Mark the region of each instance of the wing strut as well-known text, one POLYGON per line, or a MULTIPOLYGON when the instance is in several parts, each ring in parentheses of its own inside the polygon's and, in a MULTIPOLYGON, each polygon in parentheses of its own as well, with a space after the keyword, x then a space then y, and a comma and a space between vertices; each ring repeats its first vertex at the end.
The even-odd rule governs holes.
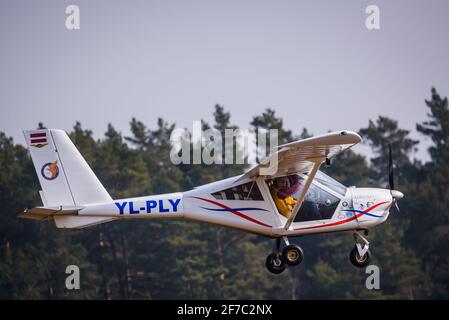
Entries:
POLYGON ((301 193, 297 203, 296 204, 293 208, 291 216, 289 218, 286 223, 284 227, 285 230, 288 230, 291 224, 294 220, 300 208, 301 207, 309 188, 317 172, 323 161, 323 158, 314 158, 316 159, 311 159, 309 160, 314 162, 314 164, 310 172, 303 188, 301 191, 301 193))

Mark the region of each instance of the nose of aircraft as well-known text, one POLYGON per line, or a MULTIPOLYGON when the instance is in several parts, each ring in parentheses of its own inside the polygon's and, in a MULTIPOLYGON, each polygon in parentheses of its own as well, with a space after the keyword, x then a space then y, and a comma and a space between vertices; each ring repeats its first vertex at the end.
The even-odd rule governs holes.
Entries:
POLYGON ((399 200, 403 198, 404 196, 405 195, 401 192, 397 190, 391 190, 391 194, 394 199, 399 200))

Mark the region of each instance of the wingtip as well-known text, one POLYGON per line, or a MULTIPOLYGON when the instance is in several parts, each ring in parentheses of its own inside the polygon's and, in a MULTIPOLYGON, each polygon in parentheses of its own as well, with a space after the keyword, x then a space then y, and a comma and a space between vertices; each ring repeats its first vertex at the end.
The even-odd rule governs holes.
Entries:
POLYGON ((349 130, 342 130, 341 132, 340 130, 340 135, 346 136, 350 136, 354 138, 355 143, 360 143, 362 141, 362 137, 356 132, 349 130))

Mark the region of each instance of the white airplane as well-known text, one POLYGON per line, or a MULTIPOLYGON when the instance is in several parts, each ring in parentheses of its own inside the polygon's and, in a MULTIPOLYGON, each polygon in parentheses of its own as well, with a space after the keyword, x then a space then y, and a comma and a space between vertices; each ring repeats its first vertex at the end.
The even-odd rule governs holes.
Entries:
POLYGON ((369 228, 379 225, 388 218, 390 207, 404 195, 393 188, 393 175, 390 150, 390 189, 346 187, 319 170, 323 163, 329 165, 332 158, 361 141, 361 137, 356 132, 346 131, 334 132, 297 141, 280 146, 277 151, 260 164, 241 175, 201 186, 191 191, 113 200, 65 132, 61 130, 44 129, 24 131, 25 139, 31 155, 41 187, 40 195, 44 205, 20 212, 19 216, 38 220, 53 219, 58 228, 81 228, 119 219, 154 218, 182 218, 200 221, 269 237, 276 239, 275 251, 266 258, 266 265, 269 271, 276 274, 283 272, 286 266, 298 265, 303 259, 303 250, 297 245, 289 242, 287 238, 312 234, 345 231, 354 231, 355 247, 350 253, 350 260, 357 268, 368 265, 370 258, 369 243, 365 237, 369 228), (264 175, 266 165, 277 157, 278 171, 271 175, 264 175), (285 244, 281 251, 281 238, 285 244))

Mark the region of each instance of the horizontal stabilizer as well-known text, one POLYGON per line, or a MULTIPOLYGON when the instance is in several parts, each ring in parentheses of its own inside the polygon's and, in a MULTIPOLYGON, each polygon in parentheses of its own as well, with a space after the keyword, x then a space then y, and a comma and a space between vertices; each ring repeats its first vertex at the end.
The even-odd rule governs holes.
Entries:
POLYGON ((20 217, 32 219, 36 220, 40 220, 53 219, 55 223, 58 228, 82 228, 94 225, 101 223, 108 222, 117 219, 117 217, 88 216, 79 216, 78 214, 80 210, 84 208, 83 206, 62 206, 58 207, 36 207, 31 209, 27 209, 17 215, 20 217))
POLYGON ((74 216, 78 214, 79 210, 83 209, 85 207, 77 206, 79 207, 73 206, 60 206, 58 207, 37 207, 30 209, 26 209, 22 212, 18 214, 19 217, 28 218, 38 220, 44 220, 56 216, 60 216, 67 215, 74 216))

